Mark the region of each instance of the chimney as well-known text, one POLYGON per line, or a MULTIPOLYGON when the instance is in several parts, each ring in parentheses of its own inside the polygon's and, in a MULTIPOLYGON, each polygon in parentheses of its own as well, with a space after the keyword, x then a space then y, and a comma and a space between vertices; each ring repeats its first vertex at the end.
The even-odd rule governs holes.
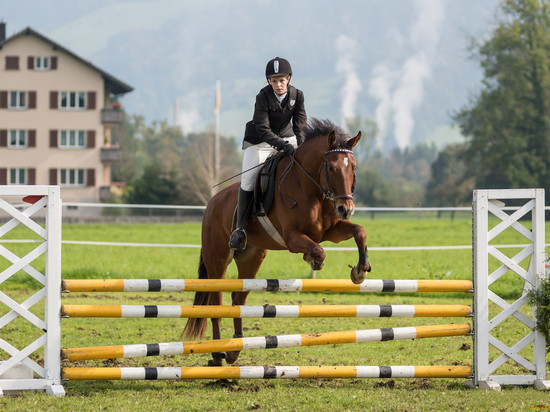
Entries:
POLYGON ((0 21, 0 43, 5 41, 6 39, 6 24, 4 21, 0 21))

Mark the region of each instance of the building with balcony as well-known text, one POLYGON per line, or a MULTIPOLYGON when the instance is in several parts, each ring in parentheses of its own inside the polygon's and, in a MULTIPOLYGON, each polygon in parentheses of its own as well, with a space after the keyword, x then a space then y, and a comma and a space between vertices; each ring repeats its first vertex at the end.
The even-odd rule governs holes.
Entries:
POLYGON ((123 113, 115 99, 133 90, 130 86, 29 27, 7 38, 5 22, 0 22, 0 184, 60 185, 62 198, 66 201, 79 202, 95 202, 108 200, 111 192, 111 164, 120 160, 120 149, 114 142, 113 131, 123 122, 123 113))

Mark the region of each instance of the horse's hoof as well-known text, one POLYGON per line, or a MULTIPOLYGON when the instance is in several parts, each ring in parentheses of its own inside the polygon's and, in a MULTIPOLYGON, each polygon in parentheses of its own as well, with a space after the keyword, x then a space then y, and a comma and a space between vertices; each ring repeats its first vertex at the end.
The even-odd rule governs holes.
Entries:
POLYGON ((321 270, 324 266, 324 262, 319 262, 311 261, 310 263, 312 270, 321 270))
POLYGON ((359 270, 359 266, 353 266, 351 270, 350 275, 351 281, 355 284, 360 284, 365 280, 366 276, 366 272, 364 271, 359 270))
POLYGON ((240 351, 230 351, 226 352, 226 360, 227 364, 233 364, 238 360, 240 353, 240 351))
POLYGON ((223 359, 211 359, 210 361, 209 359, 207 366, 210 367, 218 367, 223 365, 222 360, 223 359))
POLYGON ((222 352, 214 352, 216 353, 212 353, 213 358, 207 362, 209 367, 211 366, 215 367, 224 365, 223 364, 223 360, 226 356, 226 354, 222 352))

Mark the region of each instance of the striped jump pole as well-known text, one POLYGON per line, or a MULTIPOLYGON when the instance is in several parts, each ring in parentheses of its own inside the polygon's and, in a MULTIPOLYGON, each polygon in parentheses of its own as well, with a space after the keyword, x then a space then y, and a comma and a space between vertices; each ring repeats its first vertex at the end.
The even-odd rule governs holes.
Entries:
POLYGON ((470 378, 473 370, 468 366, 271 366, 261 367, 251 366, 249 367, 151 367, 65 368, 61 370, 62 379, 75 380, 176 380, 199 379, 302 379, 311 378, 315 379, 324 378, 332 379, 341 378, 470 378))
POLYGON ((61 354, 62 359, 73 361, 83 360, 175 355, 201 353, 205 353, 259 349, 283 348, 338 344, 385 341, 456 336, 463 336, 471 333, 471 328, 469 324, 448 324, 444 325, 437 325, 389 328, 349 331, 256 337, 182 342, 128 345, 62 349, 61 354))
POLYGON ((151 305, 63 305, 61 309, 62 316, 67 317, 89 318, 93 317, 106 318, 290 318, 313 317, 352 317, 365 318, 388 317, 466 317, 472 315, 471 307, 466 305, 298 305, 228 306, 207 306, 151 305))
POLYGON ((473 283, 468 280, 378 280, 368 279, 359 284, 354 284, 351 280, 337 279, 107 279, 99 280, 87 279, 85 280, 63 280, 61 289, 66 292, 159 292, 164 291, 177 292, 181 291, 198 292, 253 292, 266 291, 289 292, 473 292, 473 283))

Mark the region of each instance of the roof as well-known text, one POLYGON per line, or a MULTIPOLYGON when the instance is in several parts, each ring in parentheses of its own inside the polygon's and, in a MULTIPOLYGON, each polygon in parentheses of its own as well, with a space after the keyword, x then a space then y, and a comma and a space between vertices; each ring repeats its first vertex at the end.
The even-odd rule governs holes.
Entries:
POLYGON ((134 90, 132 87, 118 79, 71 51, 29 27, 9 37, 4 41, 0 43, 0 49, 6 44, 19 37, 32 35, 51 45, 54 50, 59 50, 63 52, 96 71, 102 76, 105 82, 106 89, 111 93, 118 95, 124 94, 134 90))

